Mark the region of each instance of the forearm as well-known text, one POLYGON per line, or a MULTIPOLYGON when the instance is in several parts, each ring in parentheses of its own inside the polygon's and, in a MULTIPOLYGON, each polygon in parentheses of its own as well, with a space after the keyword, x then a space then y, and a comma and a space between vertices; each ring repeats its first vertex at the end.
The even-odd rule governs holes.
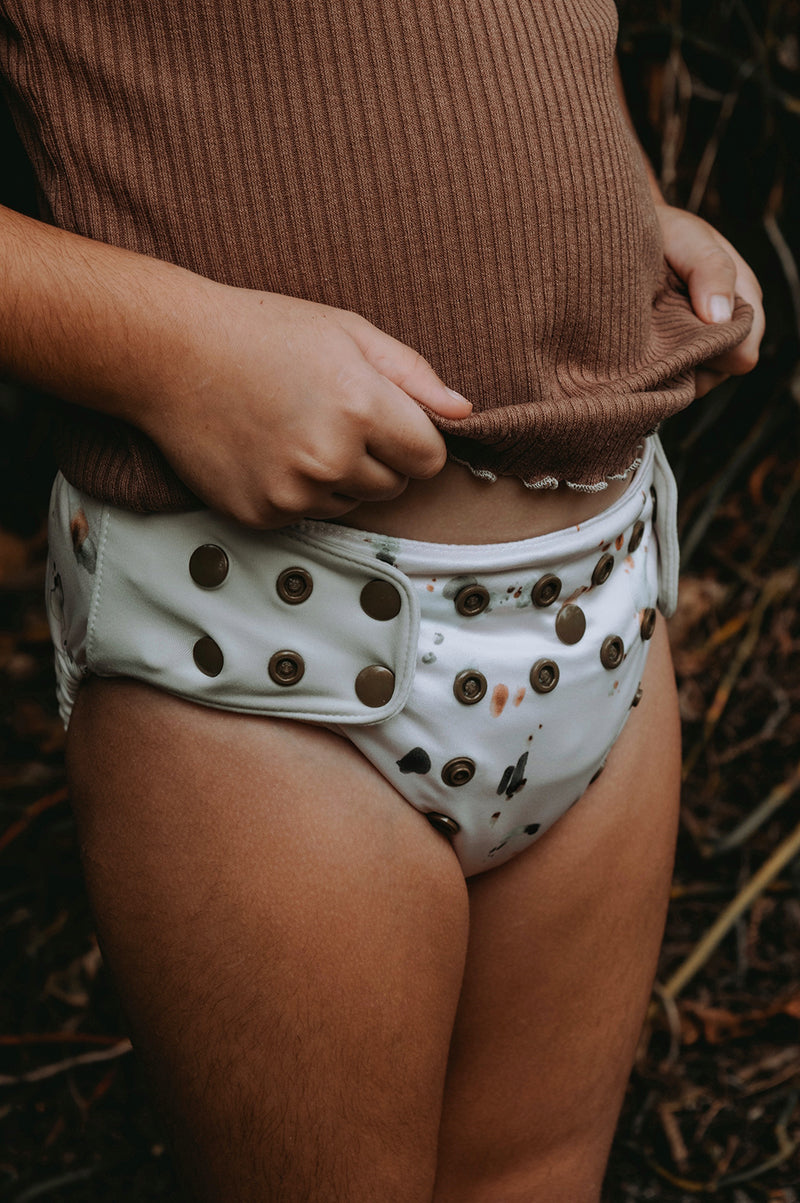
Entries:
POLYGON ((189 307, 194 308, 190 319, 195 326, 199 309, 209 305, 211 282, 165 262, 79 237, 0 207, 0 271, 4 283, 0 303, 0 370, 5 376, 32 385, 64 399, 119 416, 139 425, 163 392, 173 393, 190 338, 189 307))

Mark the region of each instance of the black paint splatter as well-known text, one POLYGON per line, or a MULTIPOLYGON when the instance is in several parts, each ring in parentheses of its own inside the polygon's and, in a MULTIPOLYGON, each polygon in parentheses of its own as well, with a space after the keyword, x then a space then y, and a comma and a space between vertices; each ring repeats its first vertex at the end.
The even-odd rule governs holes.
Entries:
POLYGON ((524 787, 527 780, 524 775, 529 753, 525 751, 518 760, 515 766, 508 766, 504 771, 496 791, 498 796, 504 793, 509 798, 524 787))
POLYGON ((527 825, 524 829, 524 833, 528 835, 533 835, 537 833, 540 827, 540 823, 534 823, 527 825))
POLYGON ((401 772, 405 774, 410 773, 425 774, 429 772, 431 768, 431 761, 427 752, 422 747, 415 747, 408 752, 399 760, 396 763, 401 772))

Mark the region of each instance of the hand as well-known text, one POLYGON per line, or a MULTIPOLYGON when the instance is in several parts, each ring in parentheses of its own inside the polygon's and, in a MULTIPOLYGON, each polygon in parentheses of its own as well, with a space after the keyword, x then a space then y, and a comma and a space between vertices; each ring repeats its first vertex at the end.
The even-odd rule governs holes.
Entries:
POLYGON ((203 501, 248 525, 271 529, 305 517, 334 518, 353 510, 362 500, 387 500, 402 493, 410 477, 425 478, 435 476, 446 461, 445 441, 417 402, 446 417, 461 418, 471 413, 471 404, 445 386, 422 356, 354 313, 290 297, 208 283, 210 305, 193 321, 189 346, 158 396, 139 413, 138 424, 154 439, 183 480, 203 501))
POLYGON ((744 341, 728 352, 703 364, 696 372, 696 396, 701 397, 729 376, 747 373, 756 365, 765 324, 761 289, 753 272, 731 244, 709 224, 697 216, 662 203, 655 204, 663 236, 665 257, 678 276, 687 284, 694 312, 704 321, 710 323, 726 321, 731 318, 735 293, 750 303, 754 312, 754 321, 750 332, 744 341))

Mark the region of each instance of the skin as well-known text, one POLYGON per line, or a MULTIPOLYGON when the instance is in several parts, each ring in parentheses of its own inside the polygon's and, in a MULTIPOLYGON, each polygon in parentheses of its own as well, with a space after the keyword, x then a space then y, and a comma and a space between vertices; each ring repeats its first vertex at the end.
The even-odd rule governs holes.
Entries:
MULTIPOLYGON (((203 1200, 357 1203, 595 1203, 651 983, 664 921, 677 814, 679 733, 674 685, 664 625, 660 619, 648 658, 642 704, 633 712, 601 778, 556 826, 514 861, 465 883, 449 844, 342 738, 312 726, 205 710, 130 681, 90 681, 78 698, 67 743, 71 788, 99 934, 192 1197, 203 1200)), ((610 504, 622 484, 599 495, 530 492, 507 478, 488 488, 445 458, 443 440, 416 403, 455 418, 471 410, 416 353, 351 313, 292 298, 222 286, 171 265, 92 242, 0 210, 0 263, 5 283, 0 362, 15 377, 135 423, 153 438, 180 475, 208 504, 253 527, 276 528, 302 516, 333 518, 389 533, 447 541, 491 542, 565 527, 610 504)), ((757 317, 748 340, 698 373, 698 393, 754 365, 763 328, 760 291, 752 273, 729 244, 700 219, 665 205, 652 180, 665 251, 704 322, 724 319, 736 293, 752 303, 757 317)))

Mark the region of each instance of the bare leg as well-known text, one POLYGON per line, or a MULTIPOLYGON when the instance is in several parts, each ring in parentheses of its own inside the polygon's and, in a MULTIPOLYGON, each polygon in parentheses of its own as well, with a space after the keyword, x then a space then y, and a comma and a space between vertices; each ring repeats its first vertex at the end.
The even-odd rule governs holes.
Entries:
POLYGON ((91 682, 81 694, 70 729, 69 761, 87 874, 104 951, 130 1014, 133 1036, 168 1118, 179 1162, 197 1199, 294 1203, 422 1203, 431 1199, 447 1055, 463 970, 467 933, 467 891, 450 847, 347 742, 320 728, 205 710, 131 682, 91 682))
POLYGON ((454 1035, 442 1127, 436 1203, 593 1203, 598 1199, 607 1156, 648 998, 663 929, 674 851, 679 783, 679 730, 674 682, 664 624, 660 621, 648 659, 643 697, 609 758, 605 772, 575 808, 524 855, 470 882, 471 930, 463 990, 454 1035))
POLYGON ((432 1196, 448 1042, 455 1022, 441 1133, 436 1203, 589 1203, 596 1198, 655 963, 672 860, 677 796, 677 715, 668 649, 661 623, 650 653, 644 694, 598 783, 547 837, 513 862, 470 882, 471 927, 466 968, 466 890, 450 848, 347 743, 319 729, 204 711, 133 683, 93 683, 82 696, 71 728, 70 757, 89 882, 98 912, 104 949, 129 1007, 135 1037, 172 1124, 176 1148, 198 1199, 427 1202, 432 1196))

